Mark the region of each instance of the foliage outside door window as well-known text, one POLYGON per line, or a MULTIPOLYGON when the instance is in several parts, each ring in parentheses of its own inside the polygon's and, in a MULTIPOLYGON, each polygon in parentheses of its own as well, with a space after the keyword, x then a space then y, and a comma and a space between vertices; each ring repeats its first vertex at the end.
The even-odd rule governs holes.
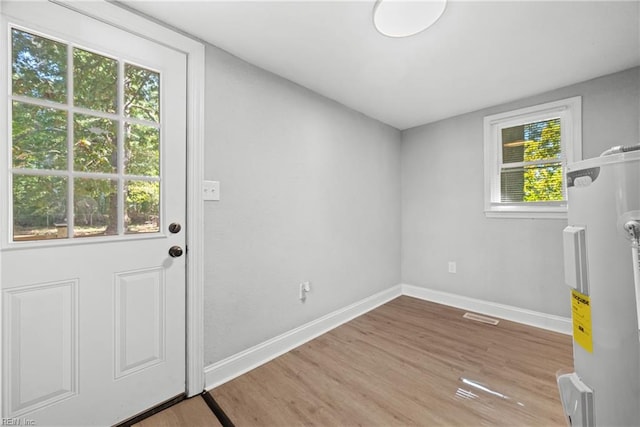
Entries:
POLYGON ((160 116, 160 73, 143 67, 14 27, 11 32, 12 64, 11 125, 12 191, 13 241, 19 241, 104 236, 159 232, 161 207, 160 166, 161 133, 160 116))

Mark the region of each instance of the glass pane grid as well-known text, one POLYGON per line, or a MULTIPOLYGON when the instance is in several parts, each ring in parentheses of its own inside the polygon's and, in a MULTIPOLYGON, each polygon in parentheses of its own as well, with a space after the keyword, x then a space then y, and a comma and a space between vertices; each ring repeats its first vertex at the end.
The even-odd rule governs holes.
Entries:
POLYGON ((22 241, 158 233, 160 229, 160 74, 153 71, 25 31, 12 29, 12 135, 13 241, 22 241))

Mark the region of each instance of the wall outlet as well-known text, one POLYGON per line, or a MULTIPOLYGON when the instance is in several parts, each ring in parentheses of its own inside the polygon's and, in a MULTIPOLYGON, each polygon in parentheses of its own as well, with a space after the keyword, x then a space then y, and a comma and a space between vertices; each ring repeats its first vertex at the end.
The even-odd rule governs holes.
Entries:
POLYGON ((307 301, 306 300, 307 294, 311 289, 309 280, 304 282, 300 283, 299 288, 299 299, 303 302, 307 301))
POLYGON ((448 272, 454 274, 458 271, 457 270, 456 262, 452 261, 449 261, 448 264, 448 272))

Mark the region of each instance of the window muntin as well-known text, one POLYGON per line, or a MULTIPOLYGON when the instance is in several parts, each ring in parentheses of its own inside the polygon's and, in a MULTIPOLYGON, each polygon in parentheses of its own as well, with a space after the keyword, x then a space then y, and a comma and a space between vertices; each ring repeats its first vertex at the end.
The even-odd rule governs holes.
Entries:
POLYGON ((581 158, 581 97, 568 99, 485 117, 485 211, 488 216, 498 216, 552 218, 566 217, 566 186, 564 182, 564 169, 567 163, 581 158))
POLYGON ((160 233, 160 199, 160 76, 158 72, 97 53, 18 28, 13 28, 10 35, 12 51, 11 138, 12 240, 16 242, 84 237, 115 236, 143 233, 160 233))

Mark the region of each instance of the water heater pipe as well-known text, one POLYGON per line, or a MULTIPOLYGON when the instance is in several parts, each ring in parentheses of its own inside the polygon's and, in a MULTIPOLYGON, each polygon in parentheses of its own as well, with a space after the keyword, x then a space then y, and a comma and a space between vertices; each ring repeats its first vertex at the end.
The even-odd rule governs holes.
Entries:
POLYGON ((621 145, 612 147, 603 152, 600 156, 600 157, 609 155, 614 154, 623 153, 627 152, 640 150, 640 144, 632 146, 623 146, 621 145))
POLYGON ((629 235, 631 239, 632 252, 635 289, 636 301, 636 306, 639 325, 640 330, 640 250, 640 222, 633 220, 625 223, 624 228, 629 235))

